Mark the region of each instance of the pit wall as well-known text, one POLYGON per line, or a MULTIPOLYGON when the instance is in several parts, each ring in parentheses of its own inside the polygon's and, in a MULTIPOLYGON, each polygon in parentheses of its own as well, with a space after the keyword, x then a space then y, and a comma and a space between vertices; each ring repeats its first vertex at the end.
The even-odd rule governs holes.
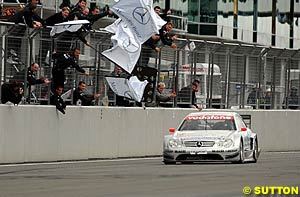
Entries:
MULTIPOLYGON (((0 105, 0 164, 7 163, 39 162, 48 161, 80 160, 109 158, 138 157, 161 155, 162 151, 163 136, 168 134, 168 128, 173 127, 177 127, 184 116, 191 112, 196 112, 192 109, 156 108, 145 108, 93 107, 84 107, 68 106, 65 116, 57 111, 54 106, 14 106, 0 105)), ((238 110, 237 112, 241 114, 250 114, 252 117, 252 130, 258 134, 260 147, 264 151, 296 151, 300 150, 300 131, 299 127, 300 115, 300 111, 285 110, 238 110)))

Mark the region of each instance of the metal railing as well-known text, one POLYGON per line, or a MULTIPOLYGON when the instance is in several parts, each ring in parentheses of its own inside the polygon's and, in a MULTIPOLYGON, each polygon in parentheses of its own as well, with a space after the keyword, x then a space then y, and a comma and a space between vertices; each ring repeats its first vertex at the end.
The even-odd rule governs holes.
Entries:
MULTIPOLYGON (((200 79, 200 85, 199 90, 196 94, 198 103, 205 108, 244 108, 251 107, 259 109, 276 109, 298 107, 299 103, 300 78, 299 74, 300 66, 299 50, 284 49, 253 45, 225 42, 219 42, 203 40, 178 39, 176 43, 178 48, 174 50, 167 46, 160 45, 162 49, 160 53, 151 52, 141 54, 140 63, 145 59, 149 58, 149 62, 146 66, 158 69, 157 82, 166 82, 166 93, 175 91, 179 93, 182 88, 190 85, 193 79, 200 79)), ((55 47, 59 52, 68 52, 73 46, 80 46, 82 53, 79 59, 80 66, 89 71, 90 76, 86 77, 72 69, 66 70, 67 78, 65 84, 65 98, 70 104, 72 99, 72 92, 80 80, 86 81, 87 89, 91 94, 98 93, 102 94, 96 105, 101 105, 109 98, 110 105, 116 105, 115 96, 111 97, 111 92, 105 81, 105 77, 113 72, 115 65, 99 53, 111 47, 110 34, 102 31, 92 31, 86 37, 94 48, 84 46, 75 35, 63 35, 56 37, 49 37, 49 29, 45 28, 39 30, 29 29, 24 26, 7 23, 0 23, 0 39, 2 50, 0 58, 1 84, 10 80, 19 72, 28 67, 31 63, 36 62, 41 66, 37 76, 44 76, 51 79, 52 62, 50 57, 55 47)), ((31 92, 25 92, 25 98, 31 98, 23 103, 30 104, 48 104, 50 92, 50 86, 44 84, 32 86, 31 92)), ((188 101, 182 101, 177 96, 174 100, 163 104, 167 107, 174 107, 188 101)), ((26 81, 26 75, 23 80, 26 81)))

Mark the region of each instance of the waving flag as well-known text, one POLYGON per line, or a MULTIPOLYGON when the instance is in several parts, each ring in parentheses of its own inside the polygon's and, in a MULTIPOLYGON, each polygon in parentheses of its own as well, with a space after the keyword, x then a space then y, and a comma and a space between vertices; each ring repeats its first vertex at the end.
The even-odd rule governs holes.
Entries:
POLYGON ((65 31, 74 32, 78 31, 82 26, 84 24, 86 24, 91 23, 87 20, 75 20, 73 21, 69 21, 61 23, 55 24, 56 25, 52 27, 50 34, 50 36, 55 36, 53 35, 57 34, 61 33, 65 31))
POLYGON ((144 90, 146 86, 148 83, 148 81, 141 81, 135 76, 134 76, 129 79, 129 80, 125 78, 115 77, 105 77, 106 80, 113 92, 118 95, 121 96, 140 102, 141 102, 142 98, 143 98, 144 90))
POLYGON ((113 23, 105 27, 104 30, 106 30, 108 32, 115 34, 117 30, 119 23, 120 25, 121 19, 120 17, 119 19, 118 19, 113 23))
POLYGON ((146 5, 146 6, 150 8, 150 12, 151 16, 153 19, 156 26, 157 31, 158 31, 166 24, 166 20, 165 22, 154 10, 153 5, 153 0, 143 0, 146 5))
POLYGON ((159 30, 166 22, 161 19, 154 11, 152 1, 148 0, 120 0, 110 9, 117 15, 126 23, 136 37, 139 43, 143 43, 147 40, 154 34, 158 33, 159 30))
POLYGON ((113 43, 113 47, 101 53, 103 55, 122 68, 129 73, 131 73, 139 58, 141 50, 141 44, 138 42, 130 29, 123 21, 120 21, 117 27, 115 35, 111 37, 111 39, 113 43))

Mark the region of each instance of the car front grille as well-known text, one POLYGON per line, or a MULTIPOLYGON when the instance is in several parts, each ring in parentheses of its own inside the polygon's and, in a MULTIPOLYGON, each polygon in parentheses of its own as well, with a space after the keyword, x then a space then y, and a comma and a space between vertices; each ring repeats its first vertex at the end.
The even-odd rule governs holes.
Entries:
POLYGON ((186 147, 213 147, 215 143, 214 141, 184 141, 185 148, 186 147))
POLYGON ((221 161, 225 160, 220 155, 216 154, 208 154, 198 155, 182 154, 184 155, 180 155, 175 159, 178 161, 204 161, 208 160, 213 161, 221 161))

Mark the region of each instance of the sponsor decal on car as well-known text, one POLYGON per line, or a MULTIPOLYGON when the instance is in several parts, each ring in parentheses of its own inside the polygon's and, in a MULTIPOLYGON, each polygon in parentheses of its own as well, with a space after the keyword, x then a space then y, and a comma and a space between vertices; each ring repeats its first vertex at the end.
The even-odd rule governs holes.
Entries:
POLYGON ((233 116, 221 115, 199 115, 195 116, 187 116, 186 115, 185 120, 233 120, 234 118, 233 116))

